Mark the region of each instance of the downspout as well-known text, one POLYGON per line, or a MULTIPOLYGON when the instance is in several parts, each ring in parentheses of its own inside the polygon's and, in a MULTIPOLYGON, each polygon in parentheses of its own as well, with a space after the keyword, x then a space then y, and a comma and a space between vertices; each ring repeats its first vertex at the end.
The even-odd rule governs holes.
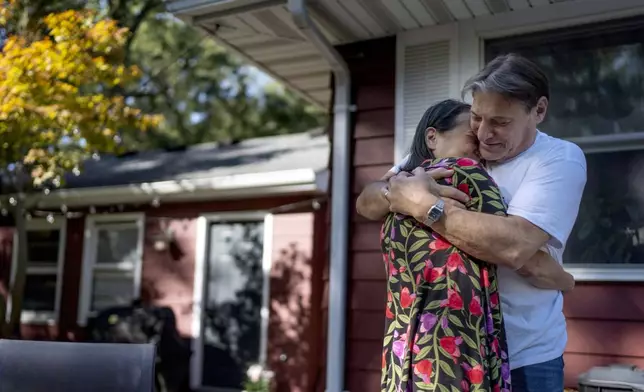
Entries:
POLYGON ((349 191, 350 187, 350 149, 351 143, 350 114, 352 110, 350 99, 350 73, 347 65, 343 58, 318 30, 308 15, 306 7, 306 0, 288 0, 288 8, 294 19, 295 24, 314 46, 330 65, 334 76, 333 138, 332 151, 331 237, 330 248, 328 330, 327 343, 326 392, 344 392, 346 329, 347 273, 348 258, 349 218, 351 216, 349 191))

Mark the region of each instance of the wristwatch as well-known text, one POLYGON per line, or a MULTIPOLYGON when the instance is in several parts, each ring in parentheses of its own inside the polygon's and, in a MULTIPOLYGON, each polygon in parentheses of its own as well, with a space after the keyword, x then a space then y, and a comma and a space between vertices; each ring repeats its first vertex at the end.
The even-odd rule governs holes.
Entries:
POLYGON ((438 199, 436 203, 429 209, 426 215, 425 219, 423 223, 427 226, 431 226, 440 219, 444 211, 444 207, 445 203, 442 199, 438 199))

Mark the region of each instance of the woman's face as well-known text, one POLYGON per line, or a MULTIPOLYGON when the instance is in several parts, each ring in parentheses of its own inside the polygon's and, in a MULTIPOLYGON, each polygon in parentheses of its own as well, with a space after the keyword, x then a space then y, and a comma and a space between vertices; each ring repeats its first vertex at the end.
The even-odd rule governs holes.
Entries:
POLYGON ((428 138, 429 147, 432 149, 436 158, 459 157, 466 157, 476 159, 480 159, 478 152, 478 141, 476 135, 473 133, 469 124, 470 118, 470 113, 466 112, 459 115, 457 119, 456 126, 450 130, 442 132, 433 132, 434 136, 428 138))

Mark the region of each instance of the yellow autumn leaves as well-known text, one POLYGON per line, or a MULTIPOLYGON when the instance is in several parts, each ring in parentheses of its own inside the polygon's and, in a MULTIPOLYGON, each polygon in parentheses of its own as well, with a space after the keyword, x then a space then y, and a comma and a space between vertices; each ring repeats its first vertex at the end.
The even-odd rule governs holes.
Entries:
MULTIPOLYGON (((114 88, 124 88, 137 82, 141 74, 137 67, 123 64, 123 51, 129 32, 112 20, 98 20, 94 12, 84 10, 63 12, 48 15, 37 25, 48 34, 20 33, 7 37, 0 55, 0 141, 0 166, 21 162, 29 166, 35 183, 54 178, 59 178, 62 173, 78 166, 80 162, 95 151, 113 152, 120 146, 117 131, 139 132, 158 124, 161 117, 141 114, 140 110, 128 105, 124 97, 114 93, 114 88)), ((12 0, 0 7, 0 23, 6 23, 16 2, 12 0)))

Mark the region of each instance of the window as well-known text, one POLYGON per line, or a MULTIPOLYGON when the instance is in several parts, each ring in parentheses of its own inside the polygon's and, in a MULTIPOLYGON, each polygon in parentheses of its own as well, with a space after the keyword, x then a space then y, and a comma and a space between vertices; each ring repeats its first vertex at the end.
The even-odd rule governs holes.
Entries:
POLYGON ((86 223, 86 245, 84 250, 83 271, 83 278, 80 302, 79 323, 84 324, 88 316, 94 315, 99 311, 115 306, 128 305, 139 296, 140 288, 140 278, 142 259, 144 218, 142 214, 112 214, 108 215, 93 215, 88 217, 86 223))
MULTIPOLYGON (((27 229, 27 239, 28 259, 21 319, 23 323, 56 323, 58 316, 60 303, 65 247, 65 219, 49 223, 44 220, 33 220, 28 222, 27 229)), ((14 247, 13 258, 12 281, 15 277, 15 271, 17 264, 17 247, 14 247)), ((14 240, 17 245, 18 239, 16 233, 14 240)))
POLYGON ((486 42, 486 61, 499 54, 512 52, 521 54, 536 62, 548 75, 551 85, 551 98, 547 118, 540 128, 549 134, 576 142, 585 151, 588 165, 588 179, 577 221, 568 242, 564 258, 564 264, 580 278, 603 280, 638 280, 644 277, 644 184, 644 82, 644 28, 641 17, 613 22, 494 40, 486 42))

